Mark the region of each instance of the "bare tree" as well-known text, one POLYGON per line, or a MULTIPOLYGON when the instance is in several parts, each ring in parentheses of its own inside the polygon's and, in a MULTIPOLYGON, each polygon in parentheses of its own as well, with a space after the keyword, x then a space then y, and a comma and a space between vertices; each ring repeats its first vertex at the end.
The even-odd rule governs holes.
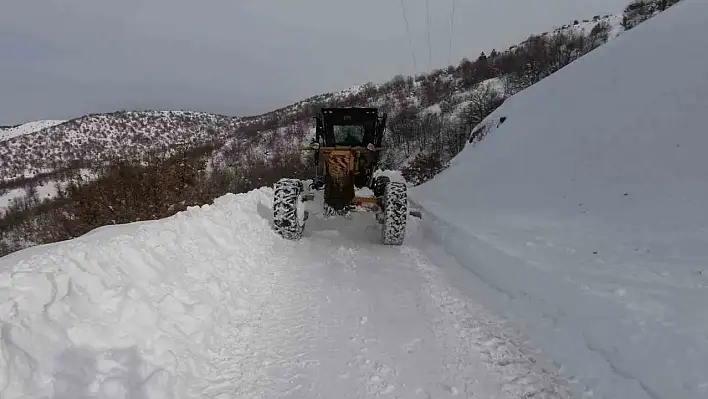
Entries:
POLYGON ((485 84, 472 91, 467 104, 461 115, 462 120, 469 132, 503 103, 504 99, 502 94, 489 84, 485 84))

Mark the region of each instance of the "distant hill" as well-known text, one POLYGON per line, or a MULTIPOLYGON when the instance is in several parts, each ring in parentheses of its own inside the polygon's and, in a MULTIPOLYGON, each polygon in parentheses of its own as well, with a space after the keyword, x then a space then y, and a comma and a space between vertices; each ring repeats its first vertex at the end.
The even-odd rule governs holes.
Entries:
POLYGON ((35 121, 20 125, 10 126, 0 126, 0 141, 8 140, 9 139, 20 136, 37 132, 42 130, 66 122, 62 120, 43 120, 41 121, 35 121))

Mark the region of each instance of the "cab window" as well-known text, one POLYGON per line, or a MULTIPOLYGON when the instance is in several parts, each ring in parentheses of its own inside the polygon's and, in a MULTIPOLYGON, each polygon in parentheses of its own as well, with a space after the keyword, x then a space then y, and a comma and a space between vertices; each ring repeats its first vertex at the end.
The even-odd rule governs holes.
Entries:
POLYGON ((335 125, 333 127, 335 144, 341 146, 362 146, 364 141, 365 131, 364 126, 358 125, 335 125))

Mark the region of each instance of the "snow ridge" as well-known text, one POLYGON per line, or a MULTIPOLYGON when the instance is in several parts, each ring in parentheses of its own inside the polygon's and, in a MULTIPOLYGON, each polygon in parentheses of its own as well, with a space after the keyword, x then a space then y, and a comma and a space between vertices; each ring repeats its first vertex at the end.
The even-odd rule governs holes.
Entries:
POLYGON ((0 141, 6 140, 23 135, 35 133, 47 128, 55 126, 65 122, 67 122, 63 120, 43 120, 31 122, 7 129, 0 129, 0 141))

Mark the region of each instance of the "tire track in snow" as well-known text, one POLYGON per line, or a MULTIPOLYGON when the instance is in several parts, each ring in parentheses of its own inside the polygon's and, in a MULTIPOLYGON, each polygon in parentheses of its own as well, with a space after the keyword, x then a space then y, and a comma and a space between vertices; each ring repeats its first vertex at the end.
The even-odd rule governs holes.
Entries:
MULTIPOLYGON (((458 339, 469 342, 471 347, 478 349, 479 354, 490 369, 502 376, 502 389, 513 398, 569 398, 573 395, 567 388, 568 382, 560 375, 545 368, 521 342, 521 337, 515 336, 509 328, 499 319, 488 313, 480 306, 468 301, 445 280, 440 270, 435 267, 416 249, 405 248, 404 252, 413 260, 415 266, 428 282, 425 288, 444 317, 433 324, 437 335, 441 337, 454 333, 458 339)), ((452 362, 461 371, 471 366, 470 354, 465 351, 456 355, 452 362)))
MULTIPOLYGON (((316 344, 310 353, 318 359, 316 370, 309 370, 309 378, 315 379, 314 389, 299 385, 280 390, 279 397, 317 397, 320 392, 335 392, 339 398, 360 397, 383 398, 406 397, 416 398, 441 397, 530 398, 565 398, 571 396, 562 387, 565 381, 536 366, 532 355, 523 356, 512 336, 504 334, 502 325, 453 290, 436 269, 413 247, 387 247, 369 244, 371 232, 368 227, 353 221, 350 226, 340 226, 337 230, 315 225, 311 234, 298 244, 297 261, 303 291, 309 292, 310 300, 318 302, 318 320, 312 320, 316 344)), ((295 362, 282 365, 286 370, 299 367, 295 362)), ((307 373, 302 367, 298 373, 307 373)))

